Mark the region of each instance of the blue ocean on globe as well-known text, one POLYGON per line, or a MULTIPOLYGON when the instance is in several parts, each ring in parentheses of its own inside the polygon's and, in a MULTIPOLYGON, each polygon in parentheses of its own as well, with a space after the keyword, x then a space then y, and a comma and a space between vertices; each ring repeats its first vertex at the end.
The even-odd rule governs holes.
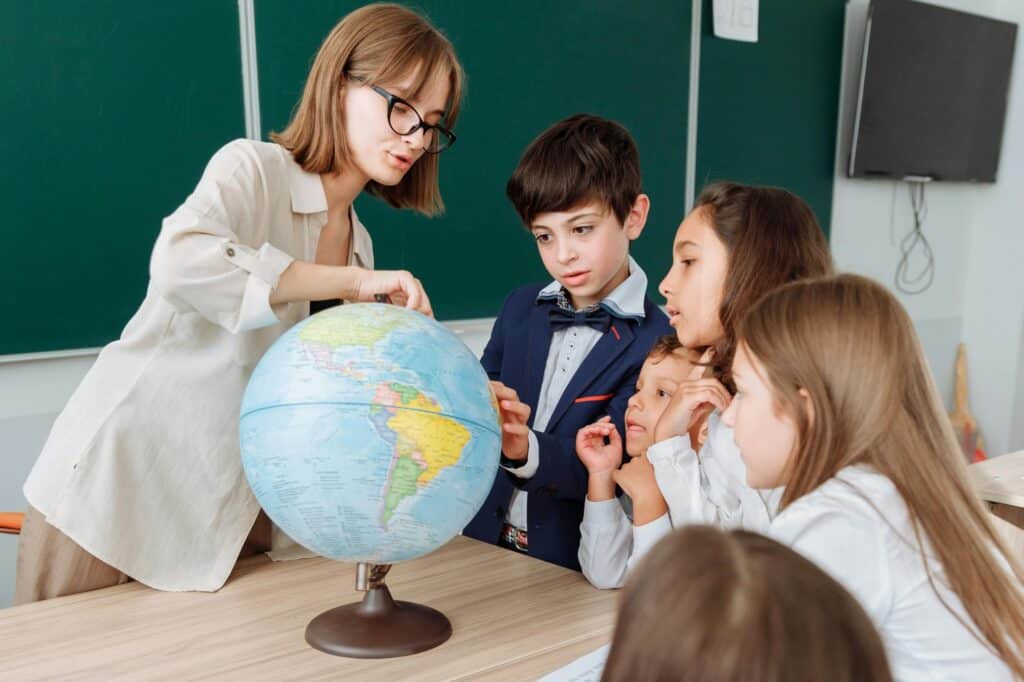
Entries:
POLYGON ((474 354, 446 327, 417 312, 385 304, 349 304, 325 310, 292 327, 269 348, 254 370, 243 398, 240 417, 240 443, 244 470, 254 494, 272 521, 294 540, 320 556, 353 562, 394 563, 418 557, 442 546, 471 520, 486 498, 496 474, 501 446, 499 412, 488 379, 474 354))

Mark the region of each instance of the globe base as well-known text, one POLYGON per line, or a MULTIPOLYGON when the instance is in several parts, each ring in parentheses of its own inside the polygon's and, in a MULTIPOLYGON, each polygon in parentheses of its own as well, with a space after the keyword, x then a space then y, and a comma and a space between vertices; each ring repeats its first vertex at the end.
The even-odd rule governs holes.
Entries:
POLYGON ((393 600, 387 586, 382 584, 367 591, 362 602, 349 604, 325 611, 313 619, 306 628, 305 639, 314 648, 333 655, 355 658, 387 658, 403 656, 429 650, 448 640, 452 633, 451 623, 443 614, 432 608, 418 604, 393 600))

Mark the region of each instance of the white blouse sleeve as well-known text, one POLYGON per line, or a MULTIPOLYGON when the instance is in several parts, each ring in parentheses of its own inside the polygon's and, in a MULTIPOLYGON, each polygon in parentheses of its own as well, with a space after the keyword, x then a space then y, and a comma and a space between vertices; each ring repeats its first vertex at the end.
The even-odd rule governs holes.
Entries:
MULTIPOLYGON (((175 212, 166 218, 153 250, 150 267, 151 283, 160 294, 179 310, 193 310, 212 322, 234 333, 279 323, 278 313, 285 305, 271 306, 269 300, 281 274, 295 259, 268 242, 265 214, 279 188, 267 188, 267 177, 255 152, 245 141, 235 141, 220 149, 210 161, 195 190, 175 212)), ((287 201, 287 184, 283 189, 287 201)))
POLYGON ((717 412, 709 417, 708 438, 699 454, 692 449, 688 435, 674 437, 654 444, 649 448, 647 456, 654 469, 657 482, 668 505, 673 527, 679 528, 687 524, 702 523, 727 528, 742 528, 763 532, 771 522, 781 497, 781 488, 765 491, 754 490, 747 485, 745 465, 734 442, 732 430, 721 421, 717 412))
POLYGON ((584 576, 598 589, 620 588, 628 575, 646 552, 672 529, 668 516, 664 515, 642 526, 633 526, 618 499, 613 499, 599 502, 585 501, 584 518, 581 527, 581 540, 578 556, 584 576))

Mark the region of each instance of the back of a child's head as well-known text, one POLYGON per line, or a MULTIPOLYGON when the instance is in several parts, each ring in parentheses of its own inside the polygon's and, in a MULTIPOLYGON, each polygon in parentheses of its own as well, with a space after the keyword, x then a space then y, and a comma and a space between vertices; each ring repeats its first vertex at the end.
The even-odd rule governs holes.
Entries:
POLYGON ((845 466, 866 465, 890 478, 908 508, 916 543, 927 542, 943 568, 942 580, 955 591, 984 638, 1019 675, 1024 674, 1024 596, 991 552, 998 546, 1019 581, 1024 574, 993 529, 988 514, 969 483, 967 469, 910 318, 895 296, 881 285, 865 277, 846 274, 791 283, 772 291, 749 309, 738 325, 739 340, 772 390, 778 411, 792 419, 797 432, 795 449, 784 472, 783 508, 819 487, 845 466))
POLYGON ((608 681, 749 682, 851 682, 892 680, 885 652, 877 630, 859 604, 843 587, 804 557, 773 540, 745 531, 726 532, 705 526, 689 526, 662 540, 632 573, 623 593, 613 641, 602 679, 608 681))
POLYGON ((736 324, 745 311, 766 293, 783 284, 800 279, 831 274, 833 265, 828 243, 812 209, 798 196, 782 188, 747 185, 729 182, 707 185, 696 199, 694 210, 702 211, 713 229, 728 251, 728 272, 724 283, 719 311, 719 316, 725 335, 716 350, 715 365, 719 375, 729 384, 729 369, 735 348, 736 324))
POLYGON ((596 116, 579 113, 554 124, 529 144, 506 187, 506 192, 525 226, 529 228, 536 217, 543 213, 565 211, 591 201, 599 202, 623 224, 642 189, 638 149, 630 133, 621 124, 596 116))

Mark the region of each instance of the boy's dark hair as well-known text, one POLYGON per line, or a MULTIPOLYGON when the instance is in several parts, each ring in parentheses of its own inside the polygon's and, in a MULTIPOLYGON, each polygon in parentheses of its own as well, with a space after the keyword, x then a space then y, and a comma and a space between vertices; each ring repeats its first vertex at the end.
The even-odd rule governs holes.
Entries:
POLYGON ((666 357, 683 348, 682 344, 679 341, 677 335, 673 334, 669 334, 658 337, 648 353, 647 358, 658 362, 666 357))
POLYGON ((600 201, 614 213, 620 223, 624 222, 636 199, 642 191, 638 151, 634 139, 623 126, 613 121, 587 114, 577 114, 555 124, 546 130, 527 147, 506 187, 506 192, 525 226, 529 228, 537 214, 567 210, 587 201, 600 201))

